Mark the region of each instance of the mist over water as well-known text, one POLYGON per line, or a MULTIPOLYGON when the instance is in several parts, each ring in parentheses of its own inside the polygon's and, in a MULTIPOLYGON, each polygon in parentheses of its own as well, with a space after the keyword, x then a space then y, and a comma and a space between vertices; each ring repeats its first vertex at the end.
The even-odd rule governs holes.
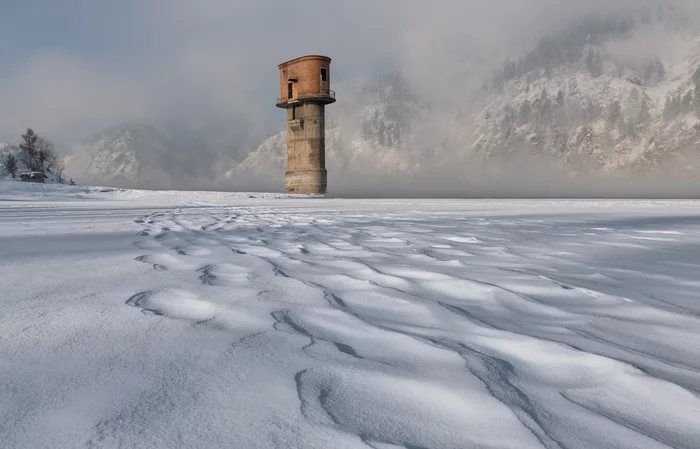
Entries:
MULTIPOLYGON (((425 102, 425 110, 401 144, 401 150, 419 162, 420 170, 402 172, 360 163, 329 164, 329 194, 334 196, 455 197, 700 197, 696 160, 692 148, 684 160, 668 159, 649 170, 625 169, 602 173, 566 169, 557 162, 512 145, 497 161, 472 152, 473 115, 494 92, 484 92, 484 84, 508 58, 517 59, 536 47, 544 36, 555 35, 583 20, 664 7, 664 26, 650 27, 622 44, 611 45, 605 50, 630 65, 656 54, 671 54, 676 32, 697 33, 700 22, 700 4, 691 0, 500 0, 494 1, 444 0, 437 6, 421 0, 359 0, 351 2, 308 0, 302 8, 277 0, 247 3, 222 0, 157 0, 145 3, 127 0, 108 6, 69 0, 61 5, 45 0, 31 8, 12 0, 0 20, 0 141, 14 143, 23 130, 30 126, 55 140, 64 151, 71 151, 80 141, 106 128, 126 122, 162 123, 173 120, 192 125, 220 155, 211 171, 225 171, 220 165, 240 163, 259 141, 284 129, 284 114, 274 107, 278 86, 277 63, 305 54, 327 54, 333 58, 333 82, 339 101, 328 109, 334 121, 350 135, 356 130, 362 108, 357 104, 360 90, 382 73, 401 73, 412 95, 425 102), (63 26, 39 26, 31 32, 12 25, 28 17, 40 25, 60 13, 63 26), (293 40, 288 24, 294 24, 293 40)), ((238 173, 232 178, 154 173, 148 180, 139 182, 121 181, 116 184, 132 187, 282 191, 284 186, 284 172, 269 174, 238 173)))
MULTIPOLYGON (((352 198, 577 198, 658 199, 692 199, 700 197, 700 180, 695 172, 674 164, 670 164, 646 173, 624 172, 603 175, 583 174, 572 176, 550 165, 529 160, 523 161, 514 160, 511 164, 501 167, 498 173, 489 173, 487 163, 475 161, 471 168, 457 167, 438 167, 427 170, 419 175, 387 174, 372 170, 350 173, 329 171, 328 197, 352 198)), ((284 192, 284 177, 275 178, 250 175, 241 175, 238 179, 230 180, 224 185, 230 190, 245 191, 284 192)), ((202 184, 201 189, 216 188, 218 186, 202 184)))

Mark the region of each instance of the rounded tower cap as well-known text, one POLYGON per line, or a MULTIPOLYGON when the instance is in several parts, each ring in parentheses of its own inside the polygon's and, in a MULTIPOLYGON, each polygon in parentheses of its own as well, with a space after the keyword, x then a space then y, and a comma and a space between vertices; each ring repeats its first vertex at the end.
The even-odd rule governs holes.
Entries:
POLYGON ((280 69, 286 66, 294 63, 301 62, 305 60, 314 59, 326 61, 329 63, 333 60, 329 57, 321 55, 305 55, 307 56, 303 56, 295 58, 280 64, 278 66, 280 69))

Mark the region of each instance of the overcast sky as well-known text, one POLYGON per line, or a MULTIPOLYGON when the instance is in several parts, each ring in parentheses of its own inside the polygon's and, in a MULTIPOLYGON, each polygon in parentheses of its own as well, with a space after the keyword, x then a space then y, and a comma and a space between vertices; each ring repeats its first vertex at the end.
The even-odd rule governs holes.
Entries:
POLYGON ((80 137, 81 129, 92 133, 98 127, 122 120, 159 117, 170 115, 185 117, 202 113, 236 114, 242 112, 263 118, 274 115, 278 84, 277 65, 285 60, 309 53, 327 54, 334 58, 334 80, 341 84, 350 77, 391 66, 393 62, 385 59, 391 36, 382 30, 386 23, 373 1, 333 1, 307 0, 303 2, 273 1, 240 2, 228 0, 121 0, 115 1, 65 0, 1 0, 0 29, 0 141, 11 139, 29 125, 64 139, 80 137), (357 14, 358 8, 368 13, 357 14))
POLYGON ((399 68, 411 77, 419 89, 460 88, 459 80, 466 80, 489 59, 494 60, 527 46, 546 32, 560 26, 577 15, 648 0, 405 0, 246 0, 0 0, 0 141, 15 141, 24 128, 31 126, 46 135, 67 142, 84 137, 120 121, 199 117, 214 114, 226 117, 244 116, 264 127, 279 117, 274 105, 277 94, 277 64, 300 55, 318 53, 332 57, 335 88, 342 98, 343 89, 373 73, 399 68))

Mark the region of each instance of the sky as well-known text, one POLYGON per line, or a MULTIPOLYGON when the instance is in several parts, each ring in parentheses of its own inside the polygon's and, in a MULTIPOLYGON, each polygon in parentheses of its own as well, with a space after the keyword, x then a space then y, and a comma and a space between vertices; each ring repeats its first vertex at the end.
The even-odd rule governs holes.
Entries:
POLYGON ((66 146, 120 122, 172 119, 190 121, 215 117, 224 123, 244 120, 248 127, 264 134, 279 128, 280 116, 274 105, 278 92, 278 63, 306 54, 324 54, 333 58, 334 89, 341 95, 375 72, 399 70, 410 77, 414 88, 449 102, 455 91, 465 91, 493 62, 522 51, 549 31, 554 31, 578 15, 594 12, 604 13, 616 7, 653 0, 436 0, 305 0, 297 3, 284 0, 235 1, 231 0, 0 0, 0 141, 14 142, 28 126, 66 146))
POLYGON ((304 54, 322 53, 333 58, 333 80, 338 92, 373 73, 398 69, 414 73, 417 84, 434 90, 434 75, 460 80, 468 66, 478 63, 480 56, 506 51, 515 43, 522 44, 524 36, 534 35, 552 15, 562 14, 561 3, 577 4, 572 0, 497 0, 490 2, 467 0, 441 0, 436 4, 420 0, 305 0, 299 3, 280 0, 251 1, 221 0, 104 0, 0 0, 0 141, 13 141, 27 126, 60 141, 71 142, 122 121, 217 116, 233 120, 245 116, 253 126, 270 127, 276 118, 277 64, 304 54))
MULTIPOLYGON (((341 84, 350 77, 384 68, 393 64, 380 48, 389 43, 388 36, 381 36, 382 21, 372 15, 347 14, 348 2, 308 0, 302 6, 282 1, 261 2, 156 0, 142 1, 126 0, 97 2, 85 0, 0 0, 0 141, 11 139, 29 125, 61 140, 75 139, 120 121, 159 118, 186 118, 211 113, 233 118, 243 114, 266 122, 274 118, 278 84, 277 64, 303 54, 320 53, 334 57, 334 81, 341 84)), ((369 11, 372 2, 361 0, 352 4, 369 11)))

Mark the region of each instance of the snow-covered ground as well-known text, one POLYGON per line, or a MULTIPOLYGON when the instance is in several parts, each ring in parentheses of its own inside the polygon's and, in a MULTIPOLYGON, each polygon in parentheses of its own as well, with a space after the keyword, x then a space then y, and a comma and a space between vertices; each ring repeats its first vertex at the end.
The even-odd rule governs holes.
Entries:
POLYGON ((152 192, 0 182, 0 445, 4 448, 425 448, 698 448, 700 439, 700 201, 509 201, 301 199, 282 196, 193 192, 152 192))

